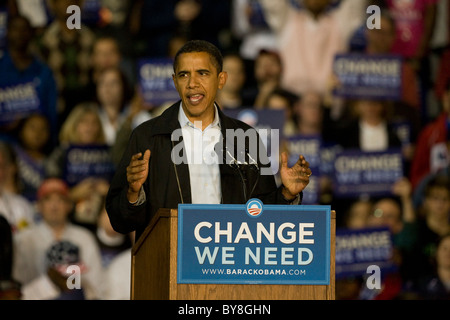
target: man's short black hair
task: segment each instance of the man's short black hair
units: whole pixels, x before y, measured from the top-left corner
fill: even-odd
[[[212,62],[216,68],[218,73],[222,72],[223,66],[223,57],[220,51],[216,46],[211,43],[207,41],[201,40],[191,40],[186,43],[176,54],[174,60],[173,68],[175,73],[178,65],[178,59],[180,55],[185,53],[200,52],[205,52],[209,54],[211,58]]]

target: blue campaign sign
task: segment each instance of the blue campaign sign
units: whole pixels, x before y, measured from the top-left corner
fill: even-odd
[[[224,205],[194,204],[179,204],[178,209],[178,256],[177,283],[242,284],[293,284],[328,285],[330,280],[330,206],[265,205],[258,199],[251,199],[245,204]]]
[[[340,84],[336,88],[334,93],[338,96],[350,98],[366,98],[385,100],[400,100],[402,93],[402,61],[401,57],[394,55],[379,55],[357,54],[342,54],[336,55],[333,66],[333,70]]]
[[[80,145],[70,145],[66,152],[64,161],[65,163],[63,174],[64,178],[70,186],[73,186],[80,182],[84,179],[92,177],[98,178],[102,178],[109,181],[113,176],[115,169],[114,163],[112,161],[108,145],[94,145],[90,146]]]
[[[398,270],[393,261],[393,246],[392,235],[387,227],[381,227],[379,228],[370,228],[354,230],[352,229],[336,229],[336,255],[335,260],[336,278],[342,278],[354,276],[362,276],[367,274],[367,268],[371,265],[377,265],[382,273],[386,273]]]
[[[340,198],[353,197],[357,197],[363,194],[371,196],[388,196],[392,194],[391,191],[392,185],[403,176],[403,161],[402,154],[400,149],[389,149],[391,150],[376,152],[366,152],[358,150],[347,150],[337,153],[335,158],[333,179],[335,196]]]
[[[150,104],[158,106],[165,103],[179,101],[179,96],[174,85],[172,77],[173,73],[173,59],[169,58],[152,58],[150,59],[141,59],[138,64],[138,73],[140,89],[143,96],[144,101]]]
[[[5,81],[1,81],[0,86],[0,124],[8,124],[24,118],[33,113],[41,113],[43,106],[41,100],[41,95],[39,91],[41,86],[40,78],[34,77],[25,77],[19,82],[8,83]]]

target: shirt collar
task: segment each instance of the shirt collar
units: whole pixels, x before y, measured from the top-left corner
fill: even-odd
[[[186,126],[188,126],[194,128],[194,124],[188,119],[182,107],[182,102],[180,102],[178,117],[178,120],[182,128]],[[209,128],[217,127],[220,128],[220,120],[217,105],[214,105],[215,109],[215,116],[213,121],[205,130]]]

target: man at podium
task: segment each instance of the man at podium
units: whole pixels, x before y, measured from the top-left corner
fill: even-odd
[[[161,208],[177,208],[179,203],[241,204],[246,202],[251,198],[258,198],[266,204],[300,204],[304,188],[308,185],[311,172],[309,164],[301,154],[295,166],[287,167],[287,154],[282,153],[280,171],[281,185],[277,187],[264,146],[255,129],[242,122],[224,115],[215,101],[217,91],[223,88],[227,80],[227,72],[222,69],[223,65],[222,56],[218,48],[206,41],[194,40],[186,43],[175,55],[173,81],[181,99],[159,116],[142,124],[132,132],[129,142],[112,180],[106,200],[106,208],[112,225],[115,230],[122,233],[136,232],[136,239],[140,236],[154,214]]]

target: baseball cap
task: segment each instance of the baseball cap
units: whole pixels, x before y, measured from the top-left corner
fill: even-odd
[[[40,200],[45,197],[52,193],[56,192],[64,196],[65,197],[69,197],[69,188],[66,182],[61,179],[57,178],[49,178],[44,181],[39,188],[37,192],[37,196],[38,200]]]

